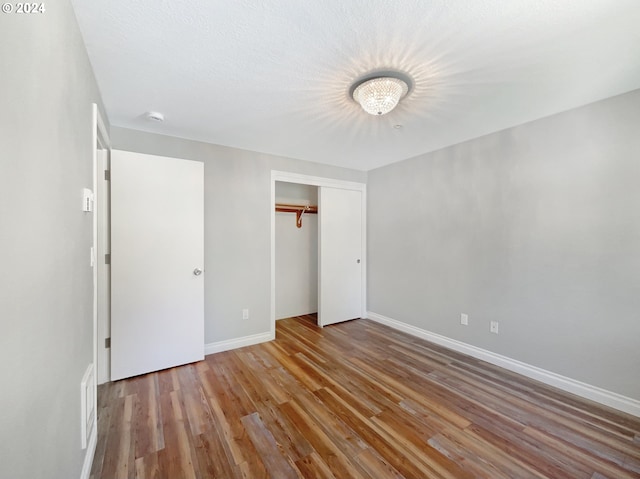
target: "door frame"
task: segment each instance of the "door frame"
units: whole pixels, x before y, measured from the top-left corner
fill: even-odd
[[[107,157],[110,153],[111,147],[109,135],[105,122],[97,104],[93,102],[92,107],[92,148],[93,190],[94,202],[92,228],[93,268],[93,382],[94,392],[93,396],[94,402],[94,427],[97,427],[97,385],[103,381],[99,381],[101,358],[98,352],[99,344],[98,340],[99,328],[99,321],[104,321],[103,313],[99,307],[99,297],[103,296],[107,290],[108,285],[99,273],[99,263],[105,259],[98,256],[99,233],[102,229],[98,222],[98,212],[105,206],[98,194],[98,183],[101,179],[102,168],[100,158],[101,152],[106,151]]]
[[[362,291],[361,304],[361,318],[366,314],[367,283],[366,278],[367,267],[366,238],[366,184],[362,183],[294,173],[275,170],[271,170],[271,198],[270,202],[271,232],[271,287],[270,310],[270,335],[273,340],[275,337],[275,327],[276,323],[275,304],[275,210],[275,187],[277,181],[315,186],[320,187],[328,187],[360,191],[362,195],[362,237],[361,235],[363,265],[361,272]],[[318,246],[318,262],[322,254],[319,243]],[[318,290],[318,301],[320,301],[322,291]],[[319,221],[318,235],[320,231],[321,226]],[[318,281],[318,289],[322,282]],[[319,267],[318,274],[322,274]]]

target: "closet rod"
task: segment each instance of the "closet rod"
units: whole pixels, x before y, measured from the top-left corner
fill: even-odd
[[[310,213],[312,214],[317,213],[318,207],[311,205],[302,205],[288,204],[276,203],[275,206],[276,211],[283,212],[292,212],[303,211],[306,213]]]
[[[318,210],[318,206],[304,205],[297,205],[277,203],[276,202],[275,209],[278,212],[292,212],[296,213],[296,226],[301,229],[302,225],[302,217],[304,213],[313,214],[317,214]]]

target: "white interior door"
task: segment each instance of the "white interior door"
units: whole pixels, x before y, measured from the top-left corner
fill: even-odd
[[[362,195],[361,191],[320,186],[319,191],[319,301],[318,322],[322,326],[361,317],[363,300],[362,255],[363,250],[362,241]]]
[[[204,359],[204,282],[202,272],[204,256],[203,196],[203,163],[191,161],[113,150],[111,161],[111,379],[116,380]]]

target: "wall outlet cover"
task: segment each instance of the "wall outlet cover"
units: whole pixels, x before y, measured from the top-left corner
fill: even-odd
[[[491,321],[490,326],[490,332],[495,334],[499,334],[499,323],[496,321]]]

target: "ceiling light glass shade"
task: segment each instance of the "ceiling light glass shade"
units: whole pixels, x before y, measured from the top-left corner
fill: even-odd
[[[407,94],[408,90],[408,84],[399,79],[391,77],[380,77],[368,80],[357,86],[353,92],[353,97],[355,101],[359,103],[366,112],[373,115],[382,115],[390,112],[396,107],[401,98]]]

